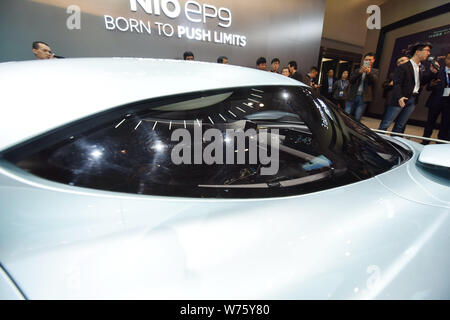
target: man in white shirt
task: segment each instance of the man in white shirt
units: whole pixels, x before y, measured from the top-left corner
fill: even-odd
[[[430,71],[426,70],[420,63],[426,60],[429,56],[432,47],[430,43],[416,43],[410,50],[411,61],[401,65],[395,70],[394,79],[394,86],[390,104],[379,127],[379,130],[386,130],[396,118],[393,132],[404,133],[407,121],[416,107],[417,99],[421,91],[421,86],[429,83],[438,71],[430,64]]]

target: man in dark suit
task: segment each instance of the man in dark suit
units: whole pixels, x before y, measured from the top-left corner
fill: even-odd
[[[303,81],[304,84],[311,86],[312,90],[311,91],[314,97],[316,97],[319,95],[320,91],[320,85],[318,85],[316,79],[318,75],[319,71],[317,67],[313,66],[312,66],[309,71],[304,78]]]
[[[329,69],[326,76],[323,79],[322,85],[320,89],[322,95],[326,97],[328,99],[333,102],[335,102],[333,96],[333,89],[335,82],[334,75],[334,71],[333,69]]]
[[[303,80],[303,76],[298,70],[297,72],[298,66],[296,61],[291,61],[288,63],[288,67],[290,72],[291,73],[290,78],[292,78],[298,81],[302,82],[304,79]]]
[[[350,84],[348,98],[345,108],[345,112],[350,115],[354,114],[355,120],[360,121],[368,103],[372,101],[374,97],[374,89],[378,81],[379,71],[372,67],[375,60],[375,53],[368,53],[364,55],[362,67],[355,70],[352,74],[349,80]]]
[[[446,140],[450,140],[450,98],[448,94],[450,91],[450,53],[447,53],[445,60],[445,67],[442,67],[437,74],[437,78],[431,81],[427,88],[432,91],[426,105],[429,109],[427,122],[424,131],[424,137],[430,137],[439,114],[442,114],[441,122],[438,139]],[[428,141],[424,140],[421,144],[428,144]]]
[[[379,130],[386,130],[396,118],[393,132],[404,133],[407,121],[414,110],[415,109],[418,97],[421,91],[421,87],[429,82],[438,71],[430,65],[431,72],[424,67],[421,62],[426,60],[430,54],[432,45],[428,43],[416,43],[411,49],[410,54],[412,57],[409,62],[402,64],[395,70],[394,79],[394,86],[391,98],[390,103],[380,124]]]

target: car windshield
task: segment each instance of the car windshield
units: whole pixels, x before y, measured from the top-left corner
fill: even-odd
[[[5,153],[6,158],[21,168],[43,178],[74,186],[137,194],[189,197],[220,198],[251,198],[295,195],[328,189],[367,179],[397,166],[411,156],[408,151],[383,139],[346,115],[325,99],[313,96],[307,87],[266,86],[262,87],[234,88],[185,94],[148,100],[113,109],[73,123],[39,137]]]

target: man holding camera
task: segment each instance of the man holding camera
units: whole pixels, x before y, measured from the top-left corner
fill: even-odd
[[[348,99],[345,108],[345,112],[350,115],[354,114],[354,118],[358,121],[360,121],[368,103],[373,100],[375,87],[378,80],[379,70],[372,67],[375,60],[375,53],[368,53],[364,55],[363,62],[363,66],[353,72],[349,80],[350,83]]]

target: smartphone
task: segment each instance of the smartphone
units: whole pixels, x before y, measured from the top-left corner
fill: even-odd
[[[370,61],[364,61],[363,64],[364,67],[370,67]]]

